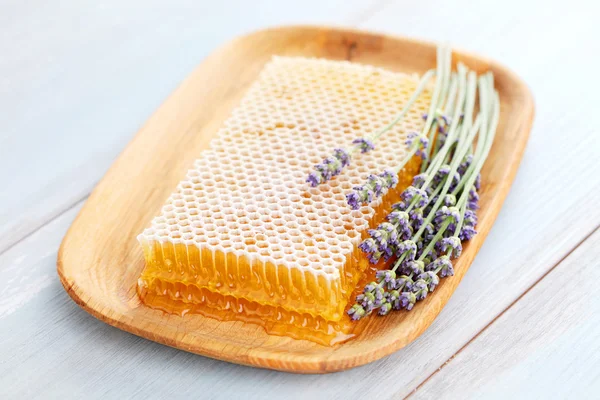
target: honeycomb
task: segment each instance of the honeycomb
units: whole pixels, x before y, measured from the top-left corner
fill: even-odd
[[[347,205],[345,196],[353,187],[363,184],[369,173],[379,173],[398,164],[406,154],[405,141],[407,133],[422,129],[422,115],[429,106],[430,94],[428,90],[421,95],[403,121],[379,139],[373,152],[355,156],[344,172],[326,184],[311,188],[305,181],[312,168],[337,147],[348,146],[353,139],[375,132],[394,118],[418,85],[418,77],[345,61],[276,56],[268,63],[210,145],[199,157],[164,205],[160,213],[138,237],[143,249],[146,265],[139,280],[139,292],[148,304],[151,297],[165,309],[165,298],[182,310],[203,313],[202,308],[227,309],[242,317],[260,309],[260,319],[282,322],[268,325],[272,331],[285,331],[286,324],[323,332],[327,335],[339,327],[349,297],[369,264],[357,247],[368,229],[381,221],[418,168],[418,160],[413,160],[401,173],[399,186],[369,206],[354,211]]]

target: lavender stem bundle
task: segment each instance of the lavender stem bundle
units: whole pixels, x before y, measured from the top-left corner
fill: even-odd
[[[438,77],[447,77],[445,85],[440,88],[441,100],[452,114],[451,118],[441,119],[442,112],[429,124],[425,124],[422,135],[429,134],[428,138],[437,142],[435,147],[430,148],[430,156],[424,160],[422,172],[413,178],[413,184],[402,193],[402,201],[396,204],[384,223],[369,231],[370,237],[363,241],[359,246],[367,255],[371,263],[394,259],[391,268],[377,271],[376,281],[368,284],[347,313],[356,321],[376,311],[383,316],[394,310],[411,310],[417,301],[422,300],[439,285],[440,279],[454,274],[452,259],[459,257],[462,251],[462,240],[469,240],[476,232],[480,172],[492,145],[499,118],[499,100],[490,72],[477,79],[474,72],[468,72],[466,67],[459,64],[457,75],[451,77],[449,70],[450,62],[444,60],[447,69],[439,71]],[[449,122],[443,132],[434,126],[440,123],[437,119]],[[479,111],[473,121],[476,97],[479,101]]]

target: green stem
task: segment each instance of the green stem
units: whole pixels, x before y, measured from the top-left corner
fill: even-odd
[[[443,223],[440,228],[439,230],[436,234],[432,239],[426,248],[422,251],[421,255],[418,260],[423,261],[427,255],[432,250],[435,245],[442,237],[445,231],[450,224],[451,222],[450,218],[447,218]]]

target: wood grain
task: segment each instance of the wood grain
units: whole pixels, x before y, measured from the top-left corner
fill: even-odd
[[[364,364],[387,355],[411,342],[429,326],[454,292],[492,225],[514,177],[526,143],[533,116],[533,103],[528,89],[514,74],[494,62],[463,52],[457,52],[454,57],[480,72],[490,69],[494,72],[502,104],[502,113],[497,138],[483,173],[482,206],[478,236],[467,245],[456,267],[457,274],[444,282],[436,292],[410,313],[397,313],[387,318],[371,318],[363,336],[332,348],[280,337],[269,336],[256,326],[237,322],[223,323],[196,315],[178,318],[144,307],[135,295],[135,283],[143,264],[135,236],[159,208],[192,161],[208,143],[213,134],[271,55],[298,55],[345,59],[351,54],[353,61],[381,66],[393,70],[421,73],[435,64],[435,48],[433,44],[356,31],[324,28],[296,27],[261,31],[235,40],[210,56],[177,90],[152,117],[115,163],[93,193],[64,239],[58,258],[58,271],[62,282],[71,297],[88,312],[106,322],[136,334],[165,344],[212,357],[249,365],[305,373],[337,371]],[[235,80],[226,80],[222,76],[236,76]]]
[[[412,398],[418,399],[485,398],[545,398],[562,399],[573,398],[586,399],[598,398],[600,391],[600,297],[592,295],[597,289],[597,283],[600,279],[598,264],[600,257],[600,229],[594,234],[529,291],[524,296],[478,336],[474,341],[427,381]]]

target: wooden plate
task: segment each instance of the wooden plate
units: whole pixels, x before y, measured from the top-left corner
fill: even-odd
[[[66,290],[76,303],[97,318],[119,328],[160,343],[221,360],[273,369],[304,373],[320,373],[343,370],[368,363],[398,350],[419,336],[434,320],[459,284],[490,229],[513,180],[526,144],[534,113],[532,96],[523,82],[507,69],[489,60],[461,51],[454,51],[454,61],[460,60],[479,73],[491,69],[494,73],[501,100],[501,121],[492,151],[483,171],[478,234],[465,248],[455,267],[456,276],[443,280],[438,289],[409,312],[396,312],[384,318],[370,318],[364,332],[354,339],[334,347],[326,347],[305,341],[269,335],[259,326],[240,322],[221,322],[198,315],[174,316],[144,306],[137,297],[135,287],[143,265],[142,251],[135,238],[160,208],[193,161],[208,144],[211,138],[272,55],[311,56],[376,65],[395,71],[422,73],[435,65],[435,44],[345,29],[306,27],[286,27],[260,31],[234,40],[213,53],[181,85],[149,120],[119,157],[93,192],[63,240],[58,257],[58,273]]]

